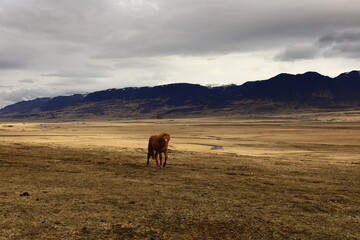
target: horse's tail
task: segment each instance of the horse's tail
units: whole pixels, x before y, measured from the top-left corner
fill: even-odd
[[[155,151],[151,148],[149,148],[148,151],[148,159],[151,157],[153,160],[155,157]]]
[[[150,150],[147,155],[147,158],[149,161],[150,157],[153,159],[153,154],[151,154]]]
[[[148,145],[148,160],[150,157],[150,155],[153,160],[154,158],[154,150],[152,146],[152,137],[150,137]]]

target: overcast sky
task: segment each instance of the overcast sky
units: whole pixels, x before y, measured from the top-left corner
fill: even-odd
[[[150,86],[180,82],[203,84],[241,84],[247,81],[267,79],[282,72],[291,73],[302,73],[308,71],[316,71],[324,75],[333,77],[351,70],[359,70],[360,50],[360,0],[301,0],[168,0],[0,0],[0,107],[19,101],[40,97],[89,92],[111,88],[117,88],[137,86]]]

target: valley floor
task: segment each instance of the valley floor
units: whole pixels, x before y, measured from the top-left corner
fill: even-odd
[[[360,122],[355,115],[332,116],[328,115],[302,116],[293,117],[238,119],[187,119],[97,122],[37,123],[0,123],[0,239],[360,239]],[[146,166],[146,150],[148,136],[167,130],[172,136],[167,168],[158,168],[153,161]]]

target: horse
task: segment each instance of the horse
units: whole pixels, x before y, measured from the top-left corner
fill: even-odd
[[[150,157],[151,157],[156,160],[156,162],[157,166],[162,166],[162,153],[164,153],[165,158],[163,166],[165,168],[168,157],[167,152],[168,148],[168,144],[170,140],[170,134],[163,132],[158,135],[154,135],[149,138],[148,150],[147,161],[147,165],[149,165],[149,161]],[[158,158],[158,154],[160,158],[160,165],[159,165]]]

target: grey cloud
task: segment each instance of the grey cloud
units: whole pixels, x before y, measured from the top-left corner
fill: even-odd
[[[76,92],[69,90],[50,89],[44,88],[19,88],[15,89],[10,89],[0,92],[0,107],[15,103],[15,102],[31,100],[36,98],[47,97],[54,97],[60,95],[68,95],[76,93],[78,93],[81,91],[76,91]]]
[[[320,37],[320,38],[318,41],[319,45],[328,45],[336,43],[345,43],[360,42],[360,29],[352,29],[354,30],[349,30],[331,33],[326,34]]]
[[[265,5],[243,1],[226,0],[222,1],[209,0],[205,2],[191,0],[173,1],[111,1],[80,0],[76,1],[63,0],[59,1],[29,0],[25,3],[16,7],[11,3],[4,4],[10,16],[22,16],[15,18],[4,16],[1,20],[7,26],[28,34],[35,39],[40,37],[51,41],[58,40],[69,41],[88,46],[89,54],[101,58],[124,58],[136,56],[198,55],[223,54],[267,48],[281,44],[286,40],[303,39],[313,36],[322,29],[329,30],[349,25],[356,26],[360,21],[355,5],[360,4],[349,0],[342,2],[332,0],[328,1],[326,5],[307,0],[298,3],[281,0],[277,0]],[[333,19],[338,18],[339,25],[332,26],[330,20],[327,24],[323,19]],[[339,16],[338,9],[343,10],[343,14]],[[351,1],[352,7],[345,3]]]
[[[308,59],[314,59],[320,57],[331,57],[354,58],[360,58],[360,28],[353,29],[341,30],[325,34],[319,37],[313,44],[309,45],[304,45],[289,47],[284,50],[275,56],[274,59],[280,61],[292,61]]]
[[[36,81],[33,79],[23,79],[18,81],[20,83],[33,83]]]
[[[21,61],[16,60],[12,59],[0,59],[0,69],[4,70],[9,69],[18,69],[23,68],[27,65]]]
[[[13,89],[5,91],[0,92],[0,98],[2,102],[15,102],[33,99],[39,97],[43,97],[51,95],[51,92],[48,90],[40,88],[32,89],[24,88],[20,88],[22,89]]]
[[[51,77],[67,78],[72,79],[81,79],[81,78],[85,79],[94,78],[92,79],[99,78],[105,78],[110,76],[109,71],[111,67],[93,64],[83,63],[81,59],[76,61],[78,62],[75,67],[73,66],[68,64],[64,64],[58,68],[56,72],[45,74],[42,76]]]
[[[360,40],[359,42],[347,44],[340,45],[340,44],[334,47],[334,50],[337,50],[344,53],[353,53],[355,55],[359,55],[360,53]]]
[[[8,39],[6,42],[6,36],[2,35],[0,30],[0,70],[15,69],[22,69],[28,67],[30,59],[34,56],[34,52],[31,47],[26,44],[19,43],[18,41],[13,41],[13,39]],[[1,28],[1,23],[0,26]]]
[[[36,54],[37,50],[38,51],[36,47],[30,43],[21,38],[18,34],[16,34],[11,31],[7,31],[2,28],[3,27],[0,20],[0,70],[15,69],[23,69],[28,67],[31,60]]]
[[[156,59],[142,58],[128,58],[124,59],[116,59],[116,63],[114,65],[115,68],[118,69],[157,69],[166,67],[164,61],[157,58]]]
[[[118,58],[132,56],[197,55],[226,54],[236,52],[244,52],[256,50],[261,50],[278,47],[289,41],[310,41],[318,36],[318,33],[324,30],[342,28],[340,26],[360,24],[360,18],[357,11],[347,5],[334,1],[329,1],[326,5],[307,1],[296,3],[288,1],[272,1],[269,5],[251,4],[246,1],[234,1],[226,0],[221,2],[210,0],[205,2],[189,1],[162,1],[159,5],[160,11],[159,16],[155,16],[154,20],[150,19],[144,24],[142,28],[126,39],[116,38],[107,40],[106,48],[101,48],[96,56],[102,58]],[[339,21],[338,27],[327,23],[322,19],[329,19],[338,17]],[[347,16],[337,17],[339,8],[344,8]]]
[[[99,81],[95,79],[91,79],[77,78],[79,79],[73,78],[63,78],[65,79],[60,79],[50,83],[48,83],[48,86],[75,86],[80,87],[83,85],[89,85],[99,83]]]
[[[289,47],[287,48],[282,52],[275,56],[275,60],[282,61],[295,61],[300,60],[313,59],[319,56],[320,54],[320,50],[314,46],[292,46],[294,47]]]
[[[330,57],[334,57],[353,58],[360,58],[360,42],[355,42],[357,43],[343,44],[336,44],[324,50],[324,55]]]
[[[299,2],[284,0],[276,0],[266,4],[239,0],[224,0],[220,2],[216,0],[199,1],[195,0],[168,1],[162,0],[141,0],[137,1],[123,0],[108,0],[104,1],[88,0],[65,0],[57,1],[35,0],[20,0],[15,2],[9,1],[2,3],[3,12],[0,16],[1,24],[21,35],[26,35],[31,42],[40,39],[49,43],[77,43],[83,54],[99,58],[119,58],[165,56],[174,55],[207,56],[266,49],[278,47],[289,41],[305,41],[315,37],[321,31],[331,31],[339,29],[345,26],[356,26],[360,24],[360,18],[357,10],[360,6],[359,2],[351,0],[340,1],[330,0],[325,4],[307,0]],[[337,19],[337,25],[330,22],[323,19]]]
[[[73,70],[67,71],[69,70],[62,70],[64,71],[59,71],[55,73],[45,74],[43,76],[53,77],[70,78],[97,78],[108,77],[109,75],[102,73],[98,72],[86,71],[81,71]]]
[[[40,0],[0,1],[0,69],[2,73],[14,72],[18,73],[22,72],[23,76],[13,76],[12,81],[23,85],[16,79],[36,78],[44,87],[55,86],[59,89],[64,88],[80,89],[89,84],[102,88],[106,79],[114,85],[126,78],[126,84],[134,84],[161,83],[181,71],[179,60],[176,71],[170,72],[166,62],[167,57],[200,57],[204,59],[210,59],[215,56],[220,64],[223,55],[243,53],[260,52],[265,54],[280,49],[285,49],[274,58],[279,61],[291,61],[338,55],[347,58],[358,58],[359,31],[355,31],[360,25],[360,0],[337,0],[317,1],[308,0],[298,1],[281,0],[265,1],[230,0],[170,0],[60,0],[56,1]],[[152,77],[157,71],[165,75],[156,77],[159,81]],[[131,79],[136,79],[136,83],[130,83]],[[190,72],[183,76],[192,76]]]
[[[360,58],[360,27],[355,29],[351,29],[343,30],[326,34],[320,37],[316,44],[320,48],[324,50],[324,56],[336,57],[355,58]]]

